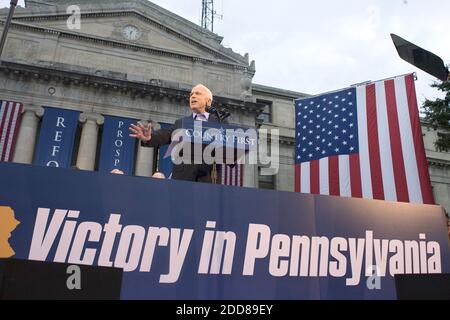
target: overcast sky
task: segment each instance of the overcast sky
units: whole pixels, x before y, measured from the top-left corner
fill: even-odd
[[[435,53],[444,59],[445,64],[450,63],[450,0],[317,0],[313,1],[301,0],[215,0],[217,14],[224,15],[222,19],[216,19],[214,31],[224,37],[223,44],[242,54],[249,53],[250,59],[256,61],[255,83],[314,94],[342,88],[369,80],[376,80],[416,71],[419,79],[416,83],[419,102],[425,97],[432,98],[439,96],[438,92],[428,86],[433,82],[433,78],[400,59],[397,54],[390,38],[390,33],[395,33]],[[202,0],[153,0],[153,2],[195,23],[200,23]],[[9,0],[0,0],[0,7],[9,6]]]

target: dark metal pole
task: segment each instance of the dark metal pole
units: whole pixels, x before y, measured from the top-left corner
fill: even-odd
[[[10,3],[10,7],[7,19],[4,25],[4,26],[1,39],[0,40],[0,59],[1,61],[1,56],[3,51],[4,45],[5,44],[7,35],[11,22],[18,0],[11,0]]]

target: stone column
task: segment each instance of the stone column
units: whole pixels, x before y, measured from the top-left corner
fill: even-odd
[[[245,164],[244,163],[243,169],[244,167],[243,186],[246,187],[257,188],[257,179],[258,175],[257,170],[257,165]]]
[[[244,158],[243,165],[244,174],[243,177],[243,186],[246,187],[257,188],[258,186],[258,173],[257,156],[257,152],[255,151],[248,151],[250,152],[246,153]]]
[[[153,173],[155,148],[142,147],[139,140],[137,140],[138,145],[135,166],[135,175],[145,177],[151,177]],[[155,122],[152,128],[154,130],[160,130],[160,125]],[[145,120],[140,121],[145,127],[149,122]]]
[[[94,113],[85,112],[79,115],[79,120],[83,125],[76,163],[77,167],[82,170],[94,170],[98,136],[98,132],[99,126],[104,123],[104,118],[102,115]]]
[[[37,131],[39,123],[39,119],[43,116],[45,109],[31,104],[24,106],[18,137],[16,142],[14,155],[13,162],[19,163],[30,164],[32,163],[37,136]]]

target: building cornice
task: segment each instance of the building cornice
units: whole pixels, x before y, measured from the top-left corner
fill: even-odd
[[[293,146],[294,146],[295,142],[295,138],[290,137],[281,135],[279,137],[279,141],[280,145]]]
[[[191,88],[181,84],[157,79],[150,80],[149,83],[127,80],[127,75],[122,73],[112,72],[99,72],[99,74],[94,74],[87,72],[71,70],[63,65],[44,66],[27,64],[3,60],[0,64],[0,72],[6,74],[10,77],[15,78],[21,81],[36,81],[55,82],[67,86],[77,86],[98,89],[130,95],[132,99],[141,98],[149,98],[153,100],[159,100],[166,98],[172,101],[187,103]],[[229,97],[215,96],[214,101],[216,107],[221,108],[225,107],[232,112],[247,112],[255,115],[255,117],[261,112],[264,106],[256,103]]]
[[[450,161],[443,160],[439,159],[431,158],[427,158],[428,165],[431,167],[448,168],[450,168]]]
[[[282,97],[292,99],[305,98],[309,97],[309,95],[304,93],[288,90],[277,88],[259,84],[254,84],[253,83],[252,88],[253,93],[257,94],[258,93],[267,94],[278,97]]]

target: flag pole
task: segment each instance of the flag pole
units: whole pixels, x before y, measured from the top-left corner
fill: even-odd
[[[0,41],[0,60],[1,62],[1,58],[3,51],[3,50],[6,40],[8,31],[11,24],[11,22],[18,0],[11,0],[10,2],[10,6],[8,16],[5,23],[4,22],[4,26],[2,34]]]

